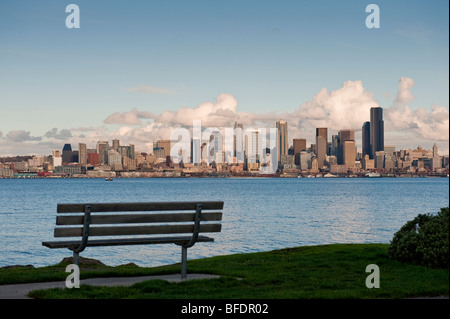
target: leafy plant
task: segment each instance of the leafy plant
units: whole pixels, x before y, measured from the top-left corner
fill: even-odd
[[[387,252],[390,258],[409,263],[435,268],[449,268],[449,207],[442,208],[437,214],[420,214],[412,220],[407,222],[400,230],[395,233]]]

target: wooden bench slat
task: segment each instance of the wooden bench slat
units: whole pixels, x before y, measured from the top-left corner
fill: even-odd
[[[115,239],[89,240],[86,247],[105,246],[135,245],[156,244],[169,244],[178,243],[182,244],[189,241],[191,238],[191,236],[180,236],[176,237],[157,237],[137,238]],[[80,244],[80,240],[75,241],[51,241],[41,243],[46,247],[54,249],[61,248],[77,248]],[[213,242],[214,238],[203,236],[199,236],[197,242]]]
[[[133,214],[111,215],[91,215],[91,224],[103,224],[148,223],[157,223],[180,222],[193,222],[195,219],[195,213],[162,213],[160,214],[151,213],[147,214]],[[64,215],[66,216],[57,216],[56,225],[83,225],[84,215],[70,216]],[[202,221],[218,221],[222,220],[222,212],[203,212],[201,218]]]
[[[84,212],[87,204],[92,206],[91,212],[101,212],[146,211],[158,211],[181,210],[195,210],[197,204],[203,204],[202,210],[223,209],[224,202],[220,201],[207,201],[203,202],[165,202],[143,203],[99,203],[59,204],[57,206],[57,213],[69,213]]]
[[[104,227],[90,227],[90,236],[110,236],[133,235],[167,234],[186,233],[193,233],[194,225],[169,225],[147,226],[126,226]],[[65,228],[55,228],[54,235],[56,237],[73,237],[82,236],[83,227],[67,227]],[[201,224],[199,232],[221,232],[221,224]]]

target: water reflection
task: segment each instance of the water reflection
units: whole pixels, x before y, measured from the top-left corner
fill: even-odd
[[[0,223],[1,227],[0,248],[0,266],[18,264],[48,265],[59,261],[71,253],[67,250],[51,250],[41,246],[42,241],[52,239],[57,203],[66,202],[123,202],[221,200],[225,201],[222,232],[213,236],[217,239],[214,243],[200,243],[188,251],[189,258],[199,258],[227,254],[269,250],[302,245],[361,242],[389,242],[395,232],[407,221],[421,213],[433,213],[448,205],[449,179],[241,179],[232,178],[228,179],[116,179],[112,184],[99,180],[0,180]],[[98,259],[112,265],[133,262],[140,265],[159,265],[180,261],[180,248],[174,245],[166,245],[163,249],[159,246],[120,247],[87,249],[84,256]]]

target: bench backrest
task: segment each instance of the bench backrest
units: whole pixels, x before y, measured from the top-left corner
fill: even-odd
[[[171,202],[137,203],[103,203],[81,204],[58,204],[56,226],[54,233],[54,237],[76,237],[84,235],[85,224],[88,224],[89,236],[148,235],[194,233],[198,204],[201,204],[199,232],[221,232],[221,224],[212,222],[222,220],[222,212],[218,211],[210,212],[212,210],[222,210],[224,202],[218,201],[206,201],[204,202]]]

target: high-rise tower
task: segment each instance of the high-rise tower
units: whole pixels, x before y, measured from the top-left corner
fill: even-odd
[[[362,127],[362,157],[364,158],[365,155],[369,155],[369,158],[371,158],[370,136],[370,121],[369,123],[368,121],[364,123]]]
[[[370,135],[371,153],[372,159],[376,154],[376,152],[380,151],[384,151],[384,132],[383,109],[380,107],[372,107],[370,111]]]
[[[327,139],[327,128],[316,128],[316,152],[318,163],[320,169],[323,165],[324,166],[327,154],[327,148],[328,144]]]
[[[277,138],[278,158],[278,163],[281,159],[281,155],[287,155],[289,147],[288,142],[288,124],[285,120],[281,120],[277,122],[276,121],[277,133]]]

